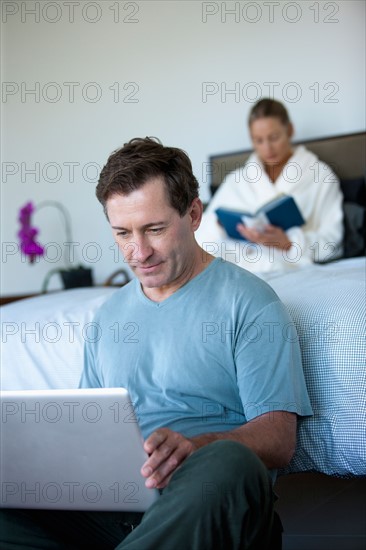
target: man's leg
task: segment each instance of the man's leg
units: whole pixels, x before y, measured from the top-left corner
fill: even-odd
[[[0,510],[0,550],[14,550],[24,548],[28,550],[74,550],[86,548],[90,549],[107,550],[112,549],[124,539],[131,530],[131,526],[137,525],[143,515],[138,513],[92,512],[81,512],[41,510],[9,510]]]
[[[146,512],[140,524],[124,540],[116,549],[121,550],[197,550],[255,550],[268,549],[273,519],[273,496],[271,479],[267,469],[255,454],[239,443],[221,439],[194,452],[175,473],[159,499]]]

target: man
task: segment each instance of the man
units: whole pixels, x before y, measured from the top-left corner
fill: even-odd
[[[118,291],[100,309],[94,321],[101,327],[103,337],[85,346],[85,364],[80,386],[85,387],[127,387],[135,405],[148,457],[141,472],[148,487],[161,489],[161,496],[145,514],[70,513],[42,528],[47,539],[54,542],[48,548],[109,548],[145,550],[269,548],[273,516],[273,481],[276,469],[288,463],[295,449],[297,415],[312,414],[301,368],[299,347],[291,320],[274,292],[260,279],[240,268],[206,253],[196,244],[195,233],[202,218],[202,205],[189,158],[182,150],[162,146],[156,139],[133,139],[111,155],[101,173],[97,193],[122,254],[137,277]],[[120,328],[119,338],[109,329],[112,325]],[[127,325],[133,327],[134,334],[124,332]]]

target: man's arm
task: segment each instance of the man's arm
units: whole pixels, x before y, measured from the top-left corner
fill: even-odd
[[[191,438],[187,438],[167,428],[158,429],[149,436],[144,444],[145,450],[150,456],[141,469],[142,475],[147,478],[145,486],[161,488],[166,486],[175,470],[180,466],[185,459],[198,449],[214,441],[226,439],[233,440],[241,443],[257,454],[268,468],[276,468],[283,467],[288,464],[295,450],[297,415],[284,411],[274,411],[259,416],[238,428],[234,430],[223,432],[216,432],[204,434]]]

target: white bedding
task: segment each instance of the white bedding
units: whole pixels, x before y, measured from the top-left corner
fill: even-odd
[[[83,346],[85,339],[91,337],[93,317],[97,309],[116,289],[112,287],[91,287],[85,288],[73,289],[18,301],[0,308],[1,316],[1,389],[45,389],[49,388],[60,389],[74,388],[78,386],[83,364]]]
[[[297,451],[285,473],[312,470],[334,475],[366,475],[366,393],[365,294],[365,258],[341,260],[325,265],[315,265],[286,274],[262,276],[276,291],[287,307],[297,327],[302,354],[305,376],[315,416],[303,420],[299,425]],[[1,308],[2,347],[1,352],[1,389],[72,388],[77,387],[82,368],[83,342],[93,336],[91,326],[96,308],[117,289],[101,287],[69,290],[17,302]]]
[[[313,417],[304,419],[299,425],[297,450],[291,464],[284,472],[296,472],[312,470],[334,475],[366,475],[366,373],[365,310],[365,257],[339,261],[324,265],[315,265],[282,276],[270,275],[263,277],[274,289],[285,304],[297,328],[302,354],[305,377],[314,413]]]

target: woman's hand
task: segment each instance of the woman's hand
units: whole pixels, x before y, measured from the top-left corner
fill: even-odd
[[[173,473],[180,466],[184,460],[194,452],[198,448],[192,440],[186,438],[180,434],[167,428],[160,428],[151,434],[146,440],[144,444],[144,449],[149,455],[149,457],[142,467],[141,470],[142,475],[147,478],[145,485],[150,488],[163,488],[168,484]]]
[[[264,230],[260,232],[254,229],[247,228],[244,224],[238,224],[236,227],[237,231],[246,239],[254,243],[263,245],[268,246],[272,246],[279,249],[283,250],[287,250],[291,247],[292,243],[288,238],[286,234],[281,228],[276,226],[270,225],[265,226]]]

